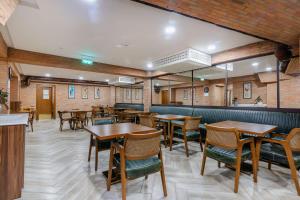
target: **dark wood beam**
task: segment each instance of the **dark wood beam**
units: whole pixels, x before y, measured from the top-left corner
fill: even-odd
[[[212,55],[212,65],[214,65],[231,62],[247,59],[257,57],[269,55],[274,54],[277,44],[273,42],[267,41],[261,41],[263,42],[258,42],[235,48],[220,52]]]
[[[138,69],[107,64],[95,62],[91,65],[85,65],[81,63],[81,60],[77,59],[59,56],[41,53],[23,50],[11,48],[8,48],[8,61],[23,64],[28,64],[44,66],[49,67],[61,68],[73,70],[87,71],[91,72],[100,73],[129,76],[136,77],[142,77],[142,78],[146,77],[146,71]]]
[[[84,80],[72,79],[60,78],[50,77],[32,76],[28,76],[22,75],[22,87],[27,87],[29,86],[31,82],[47,83],[66,84],[76,84],[92,85],[109,86],[107,82],[97,81]]]
[[[0,34],[0,57],[5,58],[7,57],[7,50],[8,48],[1,33]]]

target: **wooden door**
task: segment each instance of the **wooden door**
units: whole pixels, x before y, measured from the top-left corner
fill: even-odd
[[[169,91],[167,90],[162,90],[162,104],[168,104],[169,102]]]
[[[38,115],[37,118],[39,118],[39,115],[43,115],[45,116],[49,115],[51,119],[52,117],[52,87],[42,86],[38,86],[37,89],[36,101],[37,115]]]

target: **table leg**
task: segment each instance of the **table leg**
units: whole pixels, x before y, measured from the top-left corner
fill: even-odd
[[[259,169],[259,162],[260,158],[261,144],[262,142],[260,138],[256,138],[255,143],[256,158],[256,168],[258,172]]]

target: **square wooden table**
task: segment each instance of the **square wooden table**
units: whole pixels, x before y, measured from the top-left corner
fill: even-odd
[[[124,137],[128,134],[137,134],[146,133],[154,131],[158,131],[156,129],[148,127],[133,123],[117,123],[115,124],[96,125],[94,126],[90,125],[85,127],[84,129],[93,135],[96,139],[96,146],[98,140],[111,140],[120,138]],[[112,184],[114,184],[120,182],[120,176],[117,172],[116,174],[113,170]],[[107,179],[108,175],[108,171],[107,170],[102,172]]]
[[[229,121],[223,121],[215,123],[210,124],[208,125],[215,126],[225,128],[236,128],[239,132],[244,133],[250,136],[255,137],[255,149],[257,162],[256,165],[258,168],[258,164],[260,156],[261,141],[260,138],[264,137],[269,133],[270,133],[276,129],[277,127],[278,126],[262,124],[255,123],[241,122],[237,121],[233,121],[227,120]]]
[[[168,130],[169,144],[171,143],[171,136],[170,138],[171,130],[171,121],[174,120],[183,120],[188,116],[181,115],[167,114],[164,114],[160,115],[155,115],[154,118],[161,120],[165,120],[169,122],[167,122],[168,126]]]

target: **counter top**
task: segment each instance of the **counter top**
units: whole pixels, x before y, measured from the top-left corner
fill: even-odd
[[[27,124],[28,120],[28,115],[27,113],[23,113],[21,114],[0,114],[0,126],[19,125],[26,124]]]

